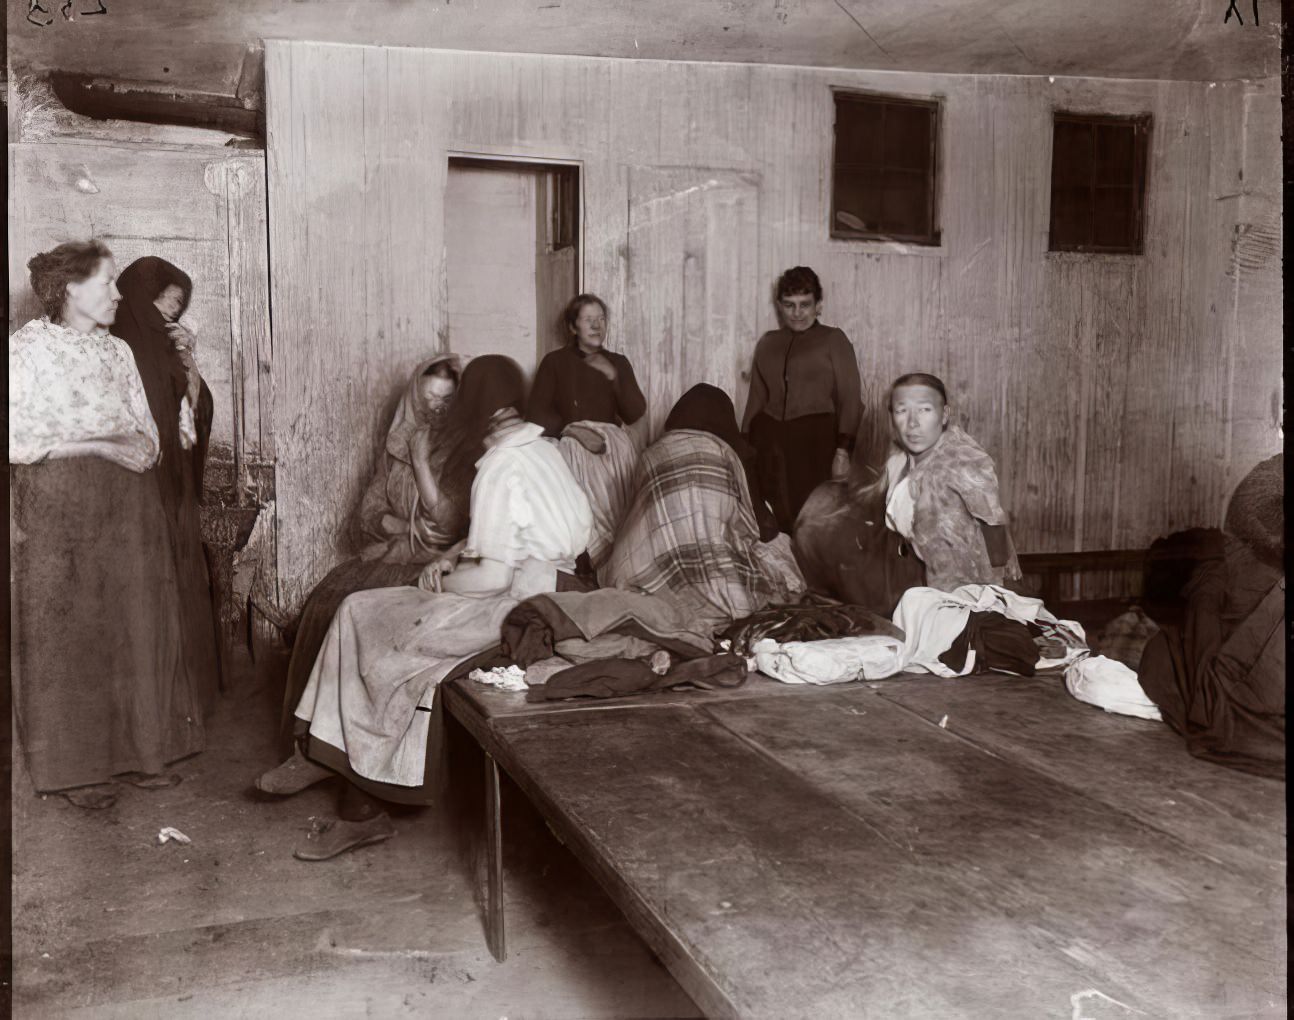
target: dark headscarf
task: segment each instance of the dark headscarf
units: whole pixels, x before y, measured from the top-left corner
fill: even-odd
[[[689,389],[676,403],[668,415],[664,427],[666,431],[682,429],[706,432],[721,440],[736,452],[744,468],[755,515],[759,525],[761,541],[771,541],[779,532],[776,520],[763,498],[756,468],[755,451],[741,434],[732,400],[724,390],[709,384],[698,384]]]
[[[158,427],[162,456],[158,469],[164,497],[171,507],[181,497],[181,460],[187,460],[193,472],[197,499],[201,499],[203,470],[212,414],[212,400],[209,390],[203,385],[198,406],[193,409],[199,444],[192,450],[184,451],[180,444],[179,431],[180,404],[189,384],[185,367],[166,328],[168,322],[153,303],[166,287],[175,284],[183,291],[181,314],[187,309],[192,293],[192,281],[186,273],[163,259],[151,256],[136,260],[119,275],[116,282],[122,297],[111,332],[127,343],[133,352],[153,417]]]
[[[1259,559],[1275,567],[1283,566],[1284,550],[1284,503],[1285,499],[1283,465],[1283,454],[1277,454],[1256,466],[1239,484],[1232,494],[1226,513],[1224,531],[1245,542]]]
[[[491,418],[499,409],[523,407],[525,395],[524,376],[519,365],[510,358],[500,355],[483,355],[470,361],[464,370],[445,424],[444,442],[451,451],[446,463],[441,489],[465,511],[469,512],[470,495],[477,463],[483,455]]]

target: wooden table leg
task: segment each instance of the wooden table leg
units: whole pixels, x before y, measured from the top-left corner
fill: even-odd
[[[487,944],[496,961],[503,962],[506,958],[500,794],[499,767],[488,751],[484,756],[485,760],[487,863]]]

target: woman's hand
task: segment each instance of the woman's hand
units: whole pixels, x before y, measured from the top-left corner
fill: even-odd
[[[429,463],[432,447],[430,430],[424,427],[416,430],[409,441],[409,447],[411,455],[415,462]]]
[[[618,373],[613,363],[600,351],[587,356],[584,361],[588,366],[595,369],[613,383],[617,381]]]
[[[851,464],[851,458],[849,452],[842,448],[837,448],[833,456],[831,468],[831,476],[832,480],[843,480],[847,478],[850,472]]]
[[[196,332],[182,323],[177,321],[166,324],[166,330],[177,350],[184,351],[194,351],[196,344]]]
[[[424,590],[439,593],[443,591],[442,582],[443,576],[451,573],[455,570],[457,563],[457,556],[446,555],[429,563],[423,570],[419,578],[418,586]]]

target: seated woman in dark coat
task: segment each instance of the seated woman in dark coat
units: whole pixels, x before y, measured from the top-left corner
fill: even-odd
[[[395,412],[376,469],[365,490],[353,526],[352,542],[359,554],[338,565],[311,591],[294,637],[284,701],[282,738],[290,745],[293,711],[304,689],[330,623],[343,599],[357,591],[414,584],[427,563],[452,556],[467,532],[468,493],[456,491],[444,478],[444,466],[451,449],[444,439],[444,425],[461,373],[461,359],[455,354],[441,354],[420,364],[411,376]]]
[[[1180,625],[1151,608],[1161,629],[1143,651],[1138,679],[1144,691],[1159,708],[1164,720],[1186,739],[1188,752],[1198,757],[1257,774],[1283,779],[1285,756],[1285,611],[1283,455],[1278,455],[1257,466],[1238,487],[1229,505],[1220,548],[1202,552],[1186,585],[1184,620]]]
[[[639,450],[623,427],[638,422],[647,410],[629,359],[604,347],[608,330],[606,304],[594,294],[580,294],[569,303],[563,316],[571,342],[545,356],[537,370],[526,408],[526,419],[543,427],[545,436],[560,438],[560,452],[587,495],[594,513],[594,531],[587,554],[595,572],[609,555],[621,519],[630,499]]]

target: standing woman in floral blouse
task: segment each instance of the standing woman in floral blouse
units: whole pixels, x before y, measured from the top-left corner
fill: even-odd
[[[98,241],[64,243],[28,262],[32,285],[47,314],[26,324],[9,338],[9,405],[13,554],[14,694],[19,737],[36,791],[62,793],[79,807],[106,808],[116,799],[115,777],[146,788],[177,783],[178,777],[162,775],[165,765],[204,748],[202,710],[183,658],[177,579],[166,516],[154,471],[159,457],[159,435],[131,349],[109,333],[120,299],[112,253]]]

